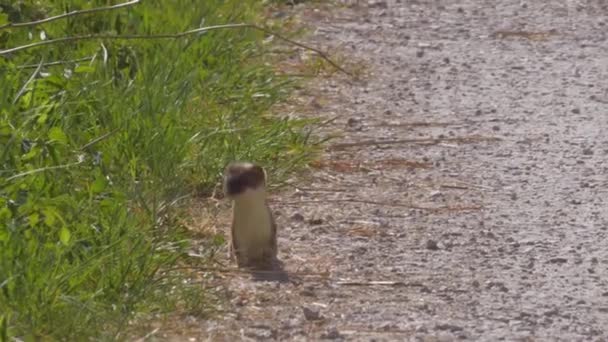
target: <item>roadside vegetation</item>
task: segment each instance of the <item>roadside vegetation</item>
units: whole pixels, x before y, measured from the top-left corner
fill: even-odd
[[[39,25],[1,27],[8,24],[30,22],[77,10],[102,7],[119,2],[74,0],[70,1],[49,0],[16,2],[0,0],[0,50],[66,37],[101,35],[105,37],[37,46],[0,56],[0,339],[84,340],[88,338],[119,339],[131,321],[150,313],[160,313],[183,308],[202,314],[210,303],[200,285],[189,285],[176,272],[166,273],[177,264],[188,264],[189,235],[178,220],[189,197],[208,195],[219,180],[225,163],[236,159],[257,161],[267,166],[273,180],[280,181],[309,161],[317,145],[310,140],[309,122],[271,115],[270,107],[288,96],[294,80],[276,74],[264,53],[269,44],[265,33],[245,28],[206,31],[173,39],[116,39],[112,36],[173,34],[211,25],[260,22],[264,3],[256,0],[162,1],[131,1],[132,5],[93,13],[74,15]]]

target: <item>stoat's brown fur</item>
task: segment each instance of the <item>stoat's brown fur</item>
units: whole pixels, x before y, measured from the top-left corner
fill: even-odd
[[[233,200],[231,235],[231,256],[235,258],[239,267],[247,267],[259,269],[270,269],[277,255],[277,246],[276,225],[271,211],[267,204],[265,187],[266,181],[266,172],[259,166],[249,163],[237,162],[231,164],[226,168],[224,180],[224,191],[227,197]]]

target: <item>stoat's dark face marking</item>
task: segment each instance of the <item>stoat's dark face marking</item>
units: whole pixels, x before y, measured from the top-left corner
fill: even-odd
[[[265,185],[265,173],[262,167],[251,163],[241,162],[235,162],[228,165],[225,171],[224,180],[224,191],[227,197],[236,196],[243,193],[248,189],[255,189]]]

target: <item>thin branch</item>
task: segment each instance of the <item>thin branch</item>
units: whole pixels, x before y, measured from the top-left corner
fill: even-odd
[[[59,61],[44,63],[42,65],[43,67],[59,65],[64,64],[75,63],[85,61],[89,61],[93,59],[94,59],[95,55],[91,56],[77,59],[69,60]],[[25,65],[17,66],[17,69],[21,69],[36,68],[40,65],[38,64],[29,64]]]
[[[242,24],[228,24],[211,26],[194,29],[174,34],[137,35],[111,35],[105,34],[65,37],[42,41],[20,46],[13,48],[0,51],[0,56],[6,55],[24,50],[38,47],[66,42],[71,42],[87,40],[107,39],[118,40],[170,39],[178,39],[190,35],[197,34],[213,30],[251,28],[274,36],[283,41],[314,52],[338,70],[352,77],[353,75],[341,67],[335,62],[328,57],[326,53],[318,49],[290,39],[268,29],[254,24],[240,23]]]
[[[16,95],[11,104],[15,104],[18,100],[25,92],[27,88],[27,87],[36,77],[40,71],[44,63],[44,59],[42,58],[38,64],[36,69],[22,87]]]
[[[249,27],[252,25],[246,24],[228,24],[226,25],[219,25],[206,27],[173,34],[138,35],[122,35],[100,34],[65,37],[42,41],[20,46],[13,48],[0,51],[0,56],[6,55],[28,49],[33,48],[67,42],[73,42],[87,40],[107,39],[122,40],[133,40],[156,39],[177,39],[189,35],[214,30],[232,28],[238,28]]]
[[[495,137],[471,136],[469,137],[443,138],[433,138],[411,139],[383,140],[366,140],[357,142],[336,144],[328,147],[329,150],[340,150],[351,147],[370,146],[377,146],[384,145],[420,143],[427,144],[438,144],[444,142],[456,142],[460,143],[489,141],[491,142],[503,140],[502,139]]]
[[[192,270],[204,272],[232,273],[239,274],[251,274],[252,272],[257,274],[278,275],[286,274],[292,276],[307,277],[318,277],[329,278],[329,272],[309,272],[295,271],[273,270],[254,270],[244,269],[232,267],[224,267],[190,266],[178,266],[165,270],[165,272],[184,270]]]
[[[136,342],[144,342],[149,338],[156,334],[160,329],[161,328],[156,328],[148,333],[144,336],[139,339],[136,340]]]
[[[376,205],[391,207],[398,207],[436,212],[443,211],[459,211],[480,210],[484,208],[478,205],[464,206],[453,206],[431,207],[427,207],[418,205],[401,203],[392,201],[390,202],[384,202],[368,200],[346,199],[326,199],[324,200],[306,200],[290,202],[276,202],[277,204],[284,205],[318,204],[322,204],[330,202],[335,203],[354,203]]]
[[[457,126],[466,125],[468,122],[410,122],[400,123],[382,122],[375,125],[370,125],[373,127],[438,127],[453,126]]]
[[[29,175],[38,173],[51,170],[64,169],[79,165],[83,162],[81,161],[74,163],[55,166],[51,166],[32,170],[21,173],[10,177],[6,179],[7,182],[15,179]]]
[[[80,146],[79,150],[84,150],[93,145],[107,138],[117,132],[118,132],[119,129],[117,128],[100,136],[92,140],[81,147]]]
[[[339,281],[334,284],[345,286],[375,286],[379,285],[386,286],[401,286],[406,287],[404,286],[415,287],[426,287],[422,283],[418,282],[408,282],[408,283],[401,281]]]
[[[345,70],[336,63],[329,58],[325,53],[320,50],[306,45],[290,39],[276,33],[265,28],[256,25],[252,25],[253,28],[260,30],[268,34],[274,35],[276,37],[291,44],[302,48],[307,49],[316,53],[322,58],[332,65],[333,67],[349,76],[354,77],[353,74]]]
[[[20,23],[10,23],[0,26],[0,30],[9,28],[14,27],[16,28],[23,27],[35,26],[47,23],[68,17],[85,14],[118,9],[134,5],[140,2],[140,0],[133,0],[128,2],[111,6],[94,8],[81,10],[74,10],[74,11],[47,18],[35,21]]]

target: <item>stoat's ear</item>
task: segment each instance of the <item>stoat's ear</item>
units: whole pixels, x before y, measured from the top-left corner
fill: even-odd
[[[250,163],[251,167],[250,169],[252,178],[255,179],[255,183],[260,184],[261,182],[264,186],[267,182],[267,173],[265,169],[261,166],[256,164],[251,164]]]

